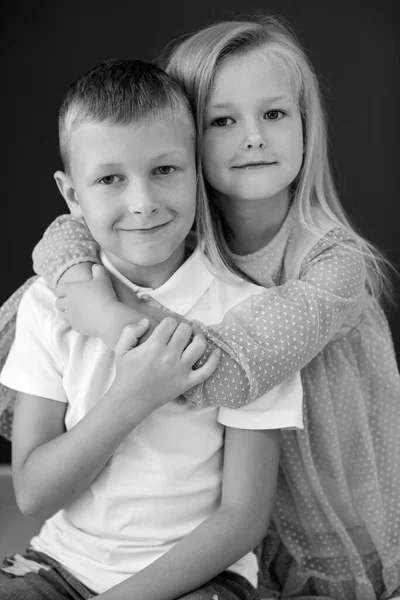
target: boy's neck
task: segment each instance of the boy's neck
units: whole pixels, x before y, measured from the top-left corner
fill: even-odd
[[[175,251],[168,261],[155,265],[147,266],[128,264],[119,260],[108,252],[103,251],[104,254],[117,271],[138,287],[155,290],[165,284],[187,259],[194,249],[187,245],[183,245]]]

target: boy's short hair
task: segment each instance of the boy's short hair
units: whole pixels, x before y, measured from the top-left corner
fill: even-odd
[[[107,122],[120,125],[125,125],[145,118],[161,116],[175,120],[177,117],[186,118],[188,126],[192,126],[194,136],[194,123],[191,109],[185,94],[179,84],[160,68],[153,64],[138,60],[120,59],[110,59],[96,66],[78,78],[69,88],[60,107],[59,118],[59,138],[60,152],[65,171],[68,172],[70,163],[69,148],[71,135],[75,127],[86,121],[99,122]]]

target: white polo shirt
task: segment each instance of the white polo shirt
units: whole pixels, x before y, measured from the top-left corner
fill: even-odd
[[[221,489],[224,426],[253,429],[302,428],[302,389],[299,373],[248,406],[235,410],[227,408],[199,408],[173,401],[153,412],[123,441],[111,459],[83,494],[75,501],[47,520],[40,532],[31,542],[34,549],[44,552],[59,561],[83,583],[98,593],[108,590],[153,562],[207,518],[219,506]],[[40,278],[24,295],[18,313],[16,336],[0,378],[3,384],[18,391],[67,403],[65,422],[67,429],[72,428],[107,392],[115,376],[115,355],[97,338],[78,335],[61,319],[55,307],[55,297]],[[137,287],[124,277],[103,257],[104,265],[137,293],[148,293],[171,310],[209,325],[220,322],[228,310],[251,295],[262,292],[263,288],[238,279],[233,282],[222,281],[210,269],[201,251],[197,249],[163,286],[153,291]],[[249,553],[230,568],[257,586],[257,562],[254,553]]]

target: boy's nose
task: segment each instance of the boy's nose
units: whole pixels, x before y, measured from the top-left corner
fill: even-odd
[[[146,216],[154,215],[158,210],[159,204],[154,196],[151,191],[144,187],[135,187],[135,189],[131,190],[127,201],[128,212],[131,214]]]
[[[156,206],[141,205],[139,206],[135,205],[137,206],[129,206],[128,209],[129,213],[138,215],[147,216],[155,214],[158,212],[158,207]]]

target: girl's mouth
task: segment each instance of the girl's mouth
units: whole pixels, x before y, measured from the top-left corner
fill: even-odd
[[[242,165],[233,166],[232,168],[235,169],[255,169],[259,168],[266,167],[276,164],[276,162],[270,162],[261,161],[257,162],[249,162]]]

